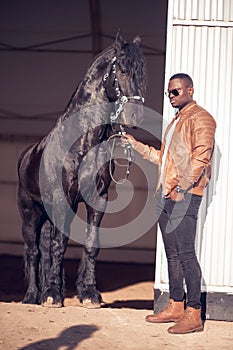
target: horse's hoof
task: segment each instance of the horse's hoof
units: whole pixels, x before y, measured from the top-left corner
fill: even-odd
[[[41,305],[44,307],[56,308],[60,308],[62,307],[62,303],[60,302],[58,302],[54,303],[54,299],[51,297],[47,297],[47,300],[42,303]]]
[[[38,298],[36,293],[36,295],[33,293],[27,293],[24,298],[22,302],[24,304],[38,304]]]
[[[32,300],[24,299],[22,302],[22,304],[28,304],[37,305],[38,303],[38,301],[36,300]]]
[[[90,299],[84,299],[82,302],[83,307],[89,309],[97,309],[101,308],[101,304],[102,303],[94,302]]]

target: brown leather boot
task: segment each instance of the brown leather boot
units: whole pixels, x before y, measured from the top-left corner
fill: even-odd
[[[201,309],[196,309],[191,307],[187,307],[185,311],[184,317],[177,323],[173,326],[168,329],[168,332],[174,334],[182,334],[195,332],[202,331],[203,329],[203,325],[201,317]]]
[[[154,314],[146,316],[145,320],[148,322],[155,323],[177,322],[184,316],[184,302],[177,302],[170,298],[168,306],[162,311],[157,314]]]

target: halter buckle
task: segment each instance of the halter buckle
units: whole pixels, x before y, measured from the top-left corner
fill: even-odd
[[[103,81],[106,81],[108,79],[109,75],[110,74],[106,73],[103,78]]]
[[[127,103],[128,101],[128,97],[124,95],[121,97],[121,102],[123,103]]]
[[[118,57],[114,56],[111,61],[112,64],[116,62],[117,58]]]

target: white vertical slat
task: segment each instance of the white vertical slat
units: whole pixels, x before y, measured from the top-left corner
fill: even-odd
[[[204,18],[204,5],[205,5],[204,1],[202,1],[198,0],[197,9],[198,16],[197,17],[198,20],[203,20]]]
[[[191,11],[191,15],[190,19],[192,19],[196,20],[198,17],[198,0],[193,0],[191,3],[191,8],[192,6]]]
[[[221,184],[221,192],[225,198],[224,203],[221,199],[222,220],[224,217],[224,224],[222,221],[220,229],[218,222],[216,222],[216,226],[219,229],[214,228],[214,234],[215,240],[213,240],[213,249],[212,247],[213,254],[218,257],[218,262],[215,266],[211,265],[210,267],[211,271],[211,277],[210,281],[213,285],[222,284],[222,276],[224,276],[224,245],[225,236],[227,233],[227,226],[226,228],[227,221],[225,216],[227,205],[227,193],[223,194],[225,191],[225,181],[227,180],[221,181],[224,177],[223,170],[227,173],[227,158],[223,156],[221,160],[221,167],[220,171],[221,175],[219,184]],[[222,80],[223,76],[226,80],[226,54],[227,50],[226,41],[226,36],[227,28],[221,28],[220,39],[220,51],[219,80],[218,96],[217,98],[219,103],[218,106],[220,106],[220,101],[224,101],[226,92]],[[229,131],[229,117],[227,114],[227,105],[225,102],[223,107],[218,108],[219,118],[221,114],[228,117],[223,119],[222,123]],[[227,152],[229,140],[227,135],[222,135],[221,139],[219,139],[220,146],[223,152],[225,148]],[[221,235],[218,235],[219,230],[222,230]],[[213,220],[215,223],[215,219],[213,216]],[[214,243],[218,241],[218,244]]]
[[[231,21],[233,21],[233,4],[232,0],[229,0],[229,7],[230,9],[228,11],[229,16],[228,20]]]
[[[209,20],[211,17],[211,3],[215,3],[214,2],[213,0],[205,0],[205,4],[204,15],[204,20]]]
[[[219,2],[217,2],[217,18],[218,20],[229,21],[229,0],[223,0]]]
[[[198,222],[196,247],[202,269],[203,275],[202,290],[233,292],[233,253],[233,237],[232,233],[233,221],[233,184],[232,180],[233,168],[233,124],[232,120],[233,110],[233,30],[232,23],[226,21],[232,18],[232,0],[207,0],[191,2],[187,0],[182,1],[170,0],[169,4],[168,28],[166,60],[165,90],[169,77],[173,74],[179,72],[186,72],[192,76],[195,84],[195,99],[214,116],[217,122],[216,139],[216,144],[213,162],[213,173],[211,181],[203,199]],[[155,287],[164,290],[168,289],[167,264],[161,238],[158,234],[158,240],[155,281]],[[169,120],[173,115],[173,111],[169,105],[169,101],[164,100],[164,117]],[[195,19],[198,15],[198,20],[202,21],[201,25],[191,23],[189,19]]]

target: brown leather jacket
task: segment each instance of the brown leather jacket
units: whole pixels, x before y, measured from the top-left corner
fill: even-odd
[[[191,193],[203,196],[204,188],[208,185],[211,174],[211,162],[214,146],[214,139],[216,123],[213,117],[203,108],[197,105],[196,101],[192,101],[179,112],[168,126],[165,132],[162,145],[160,151],[138,142],[135,148],[143,157],[151,162],[161,166],[162,158],[167,132],[177,118],[179,118],[175,127],[165,161],[164,170],[163,192],[165,196],[169,196],[169,193],[178,185],[183,189]]]

